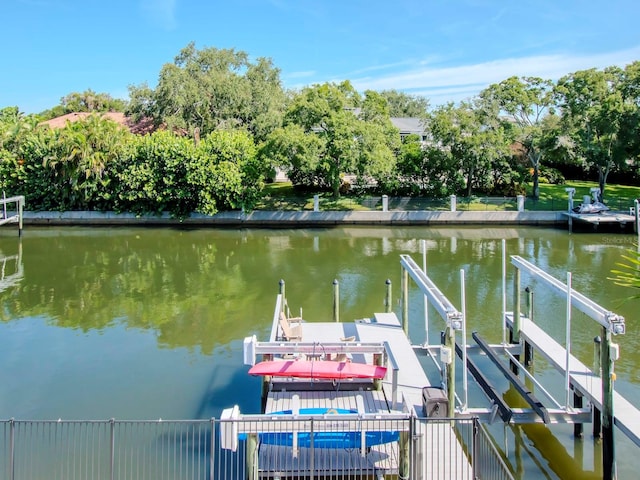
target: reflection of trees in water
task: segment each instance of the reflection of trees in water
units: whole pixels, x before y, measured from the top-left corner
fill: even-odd
[[[116,322],[123,322],[130,328],[156,329],[160,344],[171,346],[198,346],[207,354],[216,346],[246,336],[246,323],[240,321],[241,311],[237,307],[239,301],[253,303],[254,293],[248,288],[242,266],[234,260],[233,249],[219,255],[215,240],[210,241],[202,237],[193,242],[184,242],[181,234],[149,231],[143,231],[137,236],[70,237],[28,240],[25,261],[26,282],[17,288],[0,294],[3,305],[2,319],[6,321],[25,316],[45,316],[58,326],[77,328],[85,331],[104,328]]]
[[[482,331],[491,342],[500,340],[499,313],[501,309],[501,232],[489,231],[490,238],[482,240],[481,229],[384,228],[331,229],[277,230],[73,229],[29,230],[23,241],[24,278],[19,285],[0,293],[0,318],[7,321],[26,316],[45,316],[57,325],[84,330],[102,329],[116,323],[155,331],[161,345],[197,347],[210,354],[214,347],[255,333],[264,338],[269,330],[279,279],[286,280],[288,301],[294,314],[301,308],[308,321],[325,321],[332,316],[332,279],[340,280],[341,317],[344,322],[384,310],[385,279],[392,279],[394,310],[399,313],[400,278],[399,253],[409,253],[421,265],[420,239],[427,239],[429,275],[456,306],[460,304],[459,269],[466,270],[469,329]],[[575,288],[608,308],[626,316],[633,333],[633,303],[618,306],[616,299],[626,296],[624,290],[606,282],[607,273],[625,249],[600,241],[597,235],[569,235],[563,231],[539,229],[519,229],[520,237],[514,237],[508,228],[507,253],[520,255],[561,279],[572,269]],[[551,297],[534,284],[537,320],[558,331],[559,340],[564,336],[564,299]],[[581,324],[576,315],[574,345],[584,363],[591,363],[593,330]],[[640,361],[630,361],[628,352],[640,351],[640,336],[631,334],[619,338],[625,360],[616,367],[620,374]],[[14,239],[0,239],[0,249],[12,255],[16,249]],[[512,302],[512,266],[508,265],[508,310]],[[529,281],[523,277],[522,289]]]

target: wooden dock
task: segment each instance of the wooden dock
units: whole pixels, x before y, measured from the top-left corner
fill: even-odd
[[[358,385],[356,380],[322,388],[308,380],[293,380],[271,379],[274,386],[268,393],[264,413],[312,409],[344,409],[366,414],[373,414],[384,423],[386,415],[409,414],[416,418],[414,435],[418,464],[412,466],[418,478],[441,479],[473,479],[473,470],[464,447],[450,422],[426,421],[422,408],[422,388],[431,385],[400,322],[394,313],[375,313],[372,318],[359,319],[352,323],[326,322],[302,322],[299,341],[308,357],[309,342],[316,346],[313,352],[319,355],[336,349],[336,342],[354,346],[354,352],[349,359],[355,362],[374,363],[374,354],[356,352],[359,345],[384,345],[390,358],[387,375],[382,381],[380,391],[372,388],[371,383]],[[314,471],[334,471],[338,463],[351,472],[397,472],[401,461],[401,449],[396,441],[374,447],[364,458],[356,453],[339,451],[328,452],[321,449],[296,456],[283,447],[263,446],[260,452],[260,472],[272,469],[275,461],[281,470],[299,473],[313,466]],[[271,335],[271,343],[277,343],[280,336],[275,320]],[[297,342],[286,342],[279,345],[295,345]]]
[[[566,350],[540,327],[527,318],[521,317],[521,325],[520,334],[524,341],[530,344],[552,365],[564,375],[566,363]],[[569,362],[570,378],[571,385],[591,402],[597,409],[602,410],[602,379],[571,354]],[[614,390],[614,424],[630,439],[640,447],[640,411],[627,400]],[[509,327],[513,326],[513,315],[508,313],[506,320]]]
[[[572,230],[574,221],[580,223],[592,225],[595,230],[601,225],[614,225],[617,223],[622,229],[629,225],[635,225],[636,221],[635,216],[628,213],[620,212],[606,211],[606,212],[586,214],[582,214],[573,212],[563,212],[563,215],[568,218],[569,230]]]

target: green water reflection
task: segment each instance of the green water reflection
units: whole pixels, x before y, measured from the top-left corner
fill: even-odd
[[[285,279],[289,304],[296,314],[300,308],[307,321],[329,321],[331,314],[333,278],[340,280],[340,313],[345,322],[383,310],[386,278],[393,281],[394,308],[399,314],[400,254],[410,253],[421,265],[421,240],[427,241],[429,274],[455,305],[460,306],[460,269],[465,269],[469,333],[475,329],[493,343],[501,340],[501,240],[506,238],[508,254],[518,254],[564,281],[567,271],[572,271],[574,288],[627,319],[627,336],[617,338],[623,355],[616,366],[617,388],[633,402],[640,397],[640,338],[637,334],[637,303],[620,301],[631,293],[612,284],[606,277],[625,249],[633,247],[633,235],[595,233],[570,235],[564,230],[525,228],[415,228],[350,228],[291,230],[240,230],[127,228],[115,229],[26,229],[21,243],[9,229],[0,231],[0,254],[6,258],[0,292],[0,331],[4,389],[0,398],[0,417],[39,418],[186,418],[219,415],[221,409],[236,403],[246,412],[259,409],[259,383],[246,375],[241,353],[242,338],[253,333],[264,339],[268,335],[279,279]],[[561,342],[565,335],[565,301],[523,276],[523,286],[533,287],[535,319]],[[593,337],[600,332],[594,321],[574,311],[572,339],[574,354],[589,366],[593,357]],[[423,308],[419,291],[411,289],[410,333],[415,344],[424,342]],[[431,341],[437,343],[440,326],[432,312]],[[536,364],[537,374],[552,376],[548,365]],[[511,309],[511,271],[509,267],[508,304]]]

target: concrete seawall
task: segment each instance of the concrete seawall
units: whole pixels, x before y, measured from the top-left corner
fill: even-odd
[[[159,216],[146,215],[142,216],[130,213],[77,211],[73,212],[56,212],[48,211],[38,212],[24,211],[24,225],[42,226],[83,225],[109,226],[130,225],[144,225],[234,227],[273,227],[359,225],[473,225],[539,225],[550,226],[567,224],[567,219],[562,212],[470,211],[385,211],[282,211],[224,212],[211,216],[196,214],[184,219],[176,219],[167,214]]]

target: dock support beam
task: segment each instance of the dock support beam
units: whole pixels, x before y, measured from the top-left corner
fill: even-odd
[[[385,312],[387,313],[391,313],[392,311],[392,283],[390,279],[387,279],[385,283],[386,287],[385,306]]]
[[[403,303],[402,314],[402,326],[404,331],[407,336],[409,332],[409,298],[408,291],[409,279],[409,275],[406,269],[402,269],[402,299]]]
[[[611,338],[612,334],[605,326],[602,327],[602,337],[605,341],[601,344],[602,392],[602,422],[603,480],[615,480],[617,477],[615,459],[615,450],[613,416],[613,362],[611,354]]]
[[[339,283],[337,279],[334,279],[333,284],[333,318],[334,322],[338,322],[340,321],[339,316]]]

